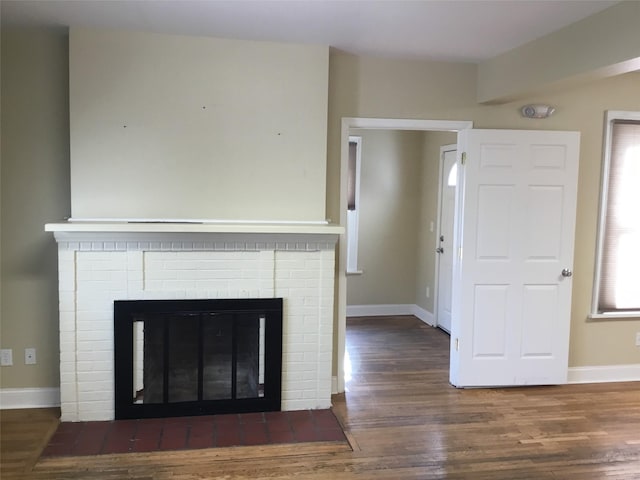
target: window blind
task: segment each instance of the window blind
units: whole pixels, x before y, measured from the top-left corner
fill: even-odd
[[[611,149],[610,154],[603,250],[601,260],[601,270],[598,303],[600,313],[634,310],[640,310],[640,121],[632,120],[614,120],[611,129]]]

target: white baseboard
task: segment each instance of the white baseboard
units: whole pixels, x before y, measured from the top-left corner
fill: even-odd
[[[6,388],[0,390],[0,409],[16,409],[39,408],[56,407],[60,406],[60,388]]]
[[[336,376],[332,376],[331,386],[332,394],[333,395],[339,393],[338,390],[338,377]]]
[[[629,365],[596,366],[588,367],[572,367],[568,369],[568,383],[596,383],[615,382],[640,381],[640,364],[633,364]]]
[[[434,314],[428,311],[417,305],[413,305],[413,314],[422,321],[430,326],[435,326],[435,318]]]
[[[414,315],[414,309],[415,305],[411,304],[381,304],[377,305],[355,305],[347,306],[346,311],[347,317],[370,316],[383,316],[406,315]]]
[[[346,311],[347,317],[372,316],[385,316],[408,315],[413,315],[431,326],[435,326],[435,318],[434,314],[415,304],[381,304],[377,305],[355,305],[347,306]]]

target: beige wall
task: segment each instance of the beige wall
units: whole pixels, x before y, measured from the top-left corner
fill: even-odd
[[[69,215],[68,66],[68,43],[66,35],[39,31],[13,31],[3,28],[1,45],[2,99],[2,157],[1,192],[2,252],[1,281],[2,295],[1,330],[2,348],[13,348],[14,367],[2,367],[0,387],[59,387],[57,272],[57,249],[52,235],[44,232],[44,224]],[[25,347],[36,347],[38,365],[24,366],[24,351]]]
[[[581,132],[581,144],[571,326],[570,355],[569,362],[572,367],[640,363],[640,349],[634,345],[636,331],[640,331],[640,319],[593,321],[588,320],[591,297],[602,148],[603,114],[608,109],[640,111],[640,71],[598,81],[570,90],[524,98],[519,101],[493,106],[475,104],[475,66],[434,62],[415,62],[353,56],[334,51],[331,56],[328,146],[328,216],[337,218],[339,206],[340,142],[340,117],[416,118],[442,120],[472,120],[476,128],[572,130]],[[542,102],[556,106],[558,113],[546,120],[531,120],[520,117],[519,108],[524,104]]]
[[[70,32],[70,81],[71,189],[72,215],[76,218],[139,218],[325,221],[325,187],[328,72],[328,47],[73,28]]]
[[[430,313],[434,313],[435,271],[435,258],[440,150],[440,146],[457,143],[457,136],[455,132],[378,130],[351,129],[350,134],[362,137],[361,210],[360,217],[359,268],[364,271],[362,275],[348,275],[347,280],[347,305],[416,304]],[[430,222],[434,223],[434,232],[430,231]],[[430,296],[426,296],[426,287],[430,289]]]
[[[349,133],[362,137],[359,220],[358,268],[364,272],[360,275],[348,275],[347,305],[408,304],[415,303],[418,227],[420,203],[420,188],[422,145],[422,132],[383,130],[354,130]]]
[[[571,88],[601,78],[623,74],[640,68],[640,36],[637,31],[640,20],[640,2],[633,0],[622,2],[550,34],[480,63],[478,71],[478,102],[500,102],[523,97],[527,91],[531,93]]]
[[[434,308],[435,282],[435,271],[437,239],[438,206],[440,146],[457,143],[457,134],[452,132],[437,132],[423,132],[422,161],[423,169],[421,177],[421,193],[419,223],[417,269],[416,290],[414,303],[428,312],[435,314]],[[430,297],[426,296],[426,287],[430,289]],[[433,232],[429,231],[431,221],[434,226]]]
[[[640,349],[634,346],[635,331],[640,331],[640,319],[595,322],[587,320],[591,296],[602,145],[603,113],[607,109],[640,111],[640,72],[595,82],[572,90],[526,98],[521,101],[497,106],[478,106],[475,97],[476,69],[473,65],[404,61],[359,57],[333,52],[330,59],[327,183],[328,217],[339,219],[340,119],[344,116],[471,120],[480,128],[575,130],[582,132],[581,143],[570,355],[570,366],[640,364]],[[2,219],[2,348],[13,348],[16,366],[2,368],[1,387],[58,386],[56,268],[55,244],[50,234],[43,233],[43,224],[70,214],[69,185],[66,36],[44,31],[12,32],[2,29]],[[521,118],[518,111],[522,103],[547,102],[557,106],[557,113],[548,120],[530,120]],[[21,366],[24,347],[38,347],[38,366]]]

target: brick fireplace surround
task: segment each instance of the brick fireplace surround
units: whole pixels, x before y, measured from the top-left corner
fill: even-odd
[[[330,407],[335,263],[335,246],[342,227],[329,225],[270,224],[67,222],[46,225],[46,230],[53,232],[58,243],[59,271],[61,418],[62,422],[114,420],[113,300],[126,300],[225,298],[283,298],[283,342],[282,409],[287,411]]]

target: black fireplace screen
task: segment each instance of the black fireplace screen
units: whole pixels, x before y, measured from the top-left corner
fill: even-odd
[[[176,300],[114,301],[115,413],[116,419],[265,411],[279,411],[281,407],[282,327],[282,299],[226,299],[222,300]]]

